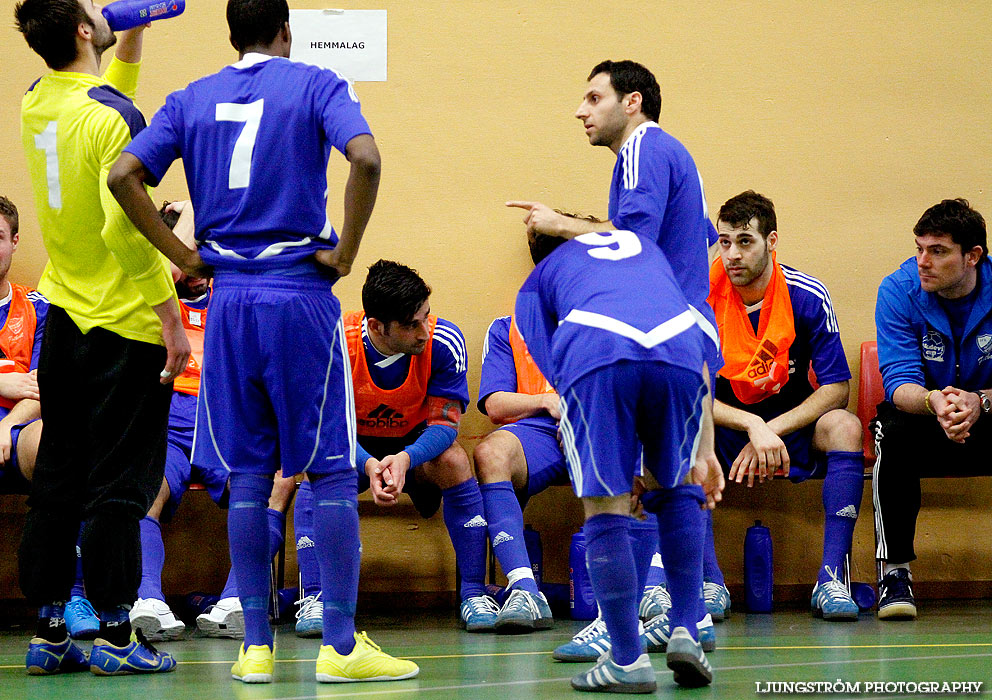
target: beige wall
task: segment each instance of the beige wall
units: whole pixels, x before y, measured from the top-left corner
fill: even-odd
[[[518,212],[502,208],[508,198],[533,198],[570,209],[604,216],[613,155],[604,148],[591,149],[573,116],[590,67],[603,58],[633,58],[654,69],[663,90],[662,126],[686,144],[704,177],[711,213],[738,191],[751,187],[773,198],[778,208],[782,260],[819,277],[830,287],[853,369],[860,341],[874,338],[873,307],[877,282],[912,252],[911,226],[926,207],[947,196],[965,196],[985,215],[992,215],[989,81],[991,5],[987,3],[906,1],[809,3],[773,0],[763,3],[644,1],[584,4],[559,0],[357,3],[335,0],[335,6],[389,10],[389,81],[356,86],[382,152],[384,167],[379,199],[354,275],[338,286],[345,307],[357,306],[363,267],[383,256],[416,266],[435,289],[431,307],[463,328],[471,356],[469,384],[475,394],[484,332],[491,318],[510,311],[517,286],[529,269]],[[150,116],[169,92],[232,61],[220,0],[192,2],[184,17],[155,25],[149,34],[138,105]],[[22,210],[22,240],[12,274],[15,281],[36,282],[44,262],[18,134],[18,103],[22,93],[45,69],[9,24],[11,0],[3,0],[0,21],[4,61],[0,108],[0,191],[15,200]],[[448,552],[440,522],[421,524],[420,541],[405,542],[413,519],[390,519],[382,537],[403,533],[400,551]],[[332,221],[340,222],[344,160],[333,158]],[[438,568],[424,571],[423,586],[451,585],[451,557],[440,557]],[[186,188],[177,164],[158,190],[159,199],[183,197]],[[462,429],[468,446],[492,426],[473,408]],[[365,588],[397,578],[391,572],[369,571],[367,546]],[[804,520],[806,510],[788,497],[773,507]],[[801,546],[794,554],[804,570],[817,566]],[[293,8],[320,8],[327,3],[297,0]],[[809,551],[817,552],[818,526],[813,523]],[[735,551],[743,535],[727,533]],[[992,578],[987,563],[979,578]],[[567,510],[574,526],[579,513]]]

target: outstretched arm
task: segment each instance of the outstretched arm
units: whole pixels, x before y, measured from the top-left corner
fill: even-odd
[[[540,202],[514,200],[506,202],[506,206],[520,208],[527,210],[527,214],[524,219],[528,233],[536,233],[567,238],[571,239],[586,233],[611,231],[615,228],[610,221],[596,222],[565,216],[557,212]]]

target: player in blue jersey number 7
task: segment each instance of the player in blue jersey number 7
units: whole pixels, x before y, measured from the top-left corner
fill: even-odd
[[[285,0],[228,0],[227,19],[239,61],[170,95],[139,142],[134,140],[112,169],[108,183],[130,218],[159,249],[187,274],[202,276],[204,263],[215,268],[215,286],[207,322],[193,461],[204,467],[230,469],[229,540],[244,615],[245,639],[231,676],[245,682],[271,682],[274,666],[272,633],[267,618],[268,566],[266,508],[275,472],[308,474],[315,493],[314,525],[324,604],[323,644],[317,657],[316,678],[322,682],[403,679],[418,674],[417,664],[388,656],[354,627],[360,555],[355,465],[355,410],[340,306],[331,289],[336,278],[349,273],[377,196],[380,156],[351,84],[333,71],[290,61],[289,9]],[[196,223],[197,253],[186,246],[163,224],[142,185],[157,183],[178,156],[183,160]],[[326,169],[332,147],[345,154],[351,165],[344,198],[344,221],[339,241],[328,219]]]
[[[645,508],[657,515],[661,549],[672,600],[667,662],[680,686],[700,686],[712,682],[712,672],[698,639],[697,625],[702,586],[703,506],[712,508],[721,497],[724,481],[713,447],[713,429],[707,365],[712,346],[691,310],[661,249],[629,230],[583,234],[570,241],[531,232],[527,235],[536,267],[517,295],[515,320],[536,364],[559,393],[560,430],[572,485],[584,505],[588,571],[612,644],[592,669],[571,679],[573,688],[585,691],[654,692],[657,683],[638,628],[638,591],[629,531],[633,522],[629,510],[635,467],[642,447],[644,469],[658,482],[641,497]],[[648,295],[632,293],[631,280],[655,293]]]

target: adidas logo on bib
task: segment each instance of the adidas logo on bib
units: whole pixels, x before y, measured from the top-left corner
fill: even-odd
[[[836,512],[837,516],[855,519],[858,517],[858,512],[854,505],[849,505]]]
[[[468,528],[482,527],[486,527],[488,524],[482,515],[477,515],[465,523],[464,523],[463,527]]]
[[[297,551],[306,548],[311,548],[315,547],[315,543],[312,539],[305,535],[297,539]]]
[[[504,531],[500,531],[492,541],[493,547],[497,546],[500,544],[514,540],[514,538]]]

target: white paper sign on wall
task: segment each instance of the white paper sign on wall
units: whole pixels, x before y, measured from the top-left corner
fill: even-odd
[[[290,21],[293,40],[291,54],[292,59],[335,70],[351,81],[385,81],[387,77],[387,10],[328,10],[290,10]]]

